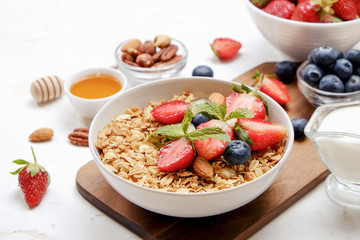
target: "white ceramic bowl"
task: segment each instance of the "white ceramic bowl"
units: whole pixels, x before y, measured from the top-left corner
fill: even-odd
[[[102,108],[94,118],[90,127],[89,142],[90,149],[96,163],[104,177],[115,190],[124,197],[135,204],[151,211],[162,214],[179,217],[201,217],[219,214],[227,212],[242,206],[253,200],[261,194],[270,186],[277,176],[288,158],[292,148],[294,136],[292,124],[287,114],[281,106],[267,96],[260,93],[268,102],[270,111],[269,117],[272,122],[277,122],[287,127],[288,135],[284,155],[277,165],[263,175],[257,178],[252,181],[230,189],[206,193],[174,193],[151,189],[134,184],[120,177],[113,173],[106,167],[102,163],[98,151],[95,146],[98,131],[104,128],[111,120],[115,116],[123,113],[126,108],[133,106],[144,107],[151,101],[157,101],[168,99],[174,95],[179,94],[185,89],[190,87],[191,92],[196,96],[201,97],[206,97],[213,92],[221,92],[225,95],[232,92],[231,86],[232,82],[210,78],[198,77],[190,78],[175,78],[156,81],[146,84],[140,85],[130,89],[113,99]]]
[[[116,48],[115,53],[115,57],[117,64],[118,68],[127,76],[130,82],[134,85],[145,83],[156,80],[161,79],[172,77],[179,73],[185,66],[187,62],[188,55],[188,51],[186,47],[183,43],[178,40],[172,38],[172,43],[178,47],[177,55],[182,55],[182,59],[175,63],[167,66],[154,68],[135,67],[123,62],[121,58],[122,52],[121,50],[123,46],[128,40],[123,42]],[[148,38],[144,40],[149,40]]]
[[[93,118],[96,114],[104,105],[107,102],[111,99],[119,95],[127,89],[128,85],[128,81],[125,75],[119,71],[115,69],[111,68],[91,68],[82,70],[72,75],[67,79],[65,81],[64,86],[64,90],[69,100],[75,109],[83,116],[89,118]],[[105,98],[91,99],[87,99],[83,98],[73,95],[70,91],[71,86],[82,78],[89,75],[95,74],[97,73],[101,73],[109,75],[115,78],[121,83],[122,87],[120,91],[110,96]]]
[[[353,20],[339,23],[311,23],[289,20],[274,16],[265,12],[254,5],[248,0],[244,0],[244,1],[252,19],[259,30],[262,34],[272,45],[283,53],[298,61],[302,61],[306,60],[308,54],[315,48],[322,45],[327,45],[344,52],[350,49],[360,41],[360,19]]]
[[[314,107],[318,107],[324,104],[347,102],[359,101],[360,99],[360,91],[339,93],[324,91],[312,86],[305,81],[302,77],[301,73],[304,68],[309,62],[305,61],[298,67],[297,72],[297,85],[300,91],[304,96],[310,104],[311,103]]]

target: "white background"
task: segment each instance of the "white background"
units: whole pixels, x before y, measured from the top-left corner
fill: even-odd
[[[231,80],[250,69],[264,62],[290,59],[268,44],[251,21],[242,0],[226,0],[222,1],[208,0],[179,0],[175,1],[157,0],[37,0],[31,1],[19,0],[0,0],[0,100],[1,106],[0,145],[2,154],[0,172],[0,239],[136,239],[137,236],[95,208],[78,193],[75,186],[75,177],[78,170],[92,159],[89,148],[70,145],[66,136],[75,128],[89,126],[90,120],[84,119],[74,110],[65,96],[49,104],[37,105],[30,93],[30,83],[42,76],[57,75],[64,79],[75,72],[90,67],[107,67],[115,64],[114,51],[117,45],[124,40],[132,37],[151,38],[160,33],[165,33],[184,42],[189,50],[189,62],[179,76],[190,76],[193,68],[202,63],[213,68],[216,78]],[[360,236],[360,212],[341,208],[331,202],[327,197],[322,183],[312,191],[251,237],[251,239],[356,239]],[[18,167],[11,161],[20,158],[33,161],[29,145],[33,145],[38,161],[45,166],[50,173],[52,181],[47,193],[39,206],[31,210],[27,207],[17,183],[17,177],[8,174]],[[243,45],[237,57],[230,61],[220,62],[211,52],[209,45],[216,37],[229,37],[240,41]],[[51,127],[55,133],[53,140],[46,143],[31,144],[27,139],[31,132],[39,127]]]

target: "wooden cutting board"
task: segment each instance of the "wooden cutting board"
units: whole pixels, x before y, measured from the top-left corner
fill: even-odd
[[[263,194],[253,201],[242,207],[227,213],[215,216],[202,218],[178,218],[160,215],[141,208],[128,201],[116,192],[105,180],[98,169],[94,161],[91,161],[79,169],[76,178],[76,185],[79,193],[93,205],[144,239],[246,239],[281,213],[325,179],[329,173],[318,156],[312,142],[308,138],[296,140],[290,157],[275,181]],[[314,109],[304,98],[298,89],[295,81],[287,86],[292,100],[284,107],[291,119],[297,117],[303,117],[309,119]],[[274,72],[275,62],[261,64],[233,80],[250,85],[254,84],[251,78],[255,73],[255,69],[269,74]]]

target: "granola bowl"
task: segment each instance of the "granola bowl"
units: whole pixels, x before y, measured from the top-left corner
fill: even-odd
[[[145,171],[146,166],[137,166],[136,159],[132,159],[134,152],[124,152],[120,158],[125,158],[125,162],[118,167],[123,168],[129,167],[128,171],[115,173],[114,167],[104,164],[102,157],[105,151],[100,151],[98,146],[104,143],[98,139],[106,138],[108,133],[102,131],[114,121],[128,119],[130,112],[136,110],[125,110],[137,105],[138,109],[146,109],[150,102],[158,102],[171,99],[174,95],[178,95],[188,88],[194,97],[205,97],[214,92],[220,92],[225,95],[231,93],[233,82],[211,78],[197,77],[188,78],[170,78],[136,86],[126,91],[106,104],[95,117],[90,127],[89,140],[90,150],[99,169],[106,180],[118,193],[131,202],[143,208],[159,214],[178,217],[202,217],[215,215],[227,212],[243,206],[261,195],[274,181],[288,158],[293,146],[294,136],[292,124],[287,114],[281,106],[264,94],[260,93],[267,102],[269,107],[269,120],[283,125],[287,130],[287,136],[282,146],[282,153],[274,165],[258,177],[240,184],[219,190],[190,192],[185,189],[178,191],[169,188],[169,178],[160,180],[153,179],[150,172],[135,182],[130,181],[137,177],[140,172]],[[107,152],[108,157],[121,151],[127,144],[121,136],[115,136],[109,139],[114,148],[114,152]],[[124,134],[133,139],[129,144],[136,144],[139,133],[137,129],[130,129],[127,133],[126,128]],[[191,185],[197,189],[196,180],[198,176],[193,175]],[[170,181],[182,180],[183,175],[177,174],[177,178]],[[146,150],[145,146],[140,146],[139,149]],[[150,157],[142,157],[146,162]],[[155,163],[152,169],[158,168]],[[224,180],[226,184],[232,182]],[[120,131],[125,130],[119,127]]]
[[[177,46],[178,48],[176,55],[173,59],[169,61],[165,64],[159,62],[150,67],[144,67],[134,66],[126,63],[122,57],[123,53],[122,49],[127,42],[131,40],[127,40],[118,45],[115,51],[115,59],[118,67],[127,77],[131,83],[131,85],[136,85],[152,81],[176,76],[185,66],[187,62],[188,51],[185,45],[180,41],[173,38],[171,40],[171,45]],[[161,49],[157,48],[157,52]]]

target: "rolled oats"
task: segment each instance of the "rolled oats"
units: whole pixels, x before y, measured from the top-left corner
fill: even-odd
[[[227,163],[222,156],[210,162],[214,170],[214,174],[209,178],[202,178],[196,174],[191,167],[171,173],[167,173],[160,170],[157,166],[157,162],[158,154],[161,143],[152,141],[149,137],[150,134],[163,125],[155,121],[151,114],[151,109],[165,101],[161,102],[150,102],[148,105],[141,109],[137,107],[130,107],[123,113],[114,117],[111,122],[98,132],[98,138],[95,145],[99,151],[102,162],[105,166],[115,174],[129,181],[144,187],[170,192],[187,193],[193,193],[212,192],[230,188],[240,185],[253,180],[267,172],[277,164],[283,156],[284,148],[284,143],[275,148],[269,148],[263,151],[253,153],[250,160],[246,164],[240,165],[232,165]],[[189,104],[195,98],[187,88],[180,96],[175,96],[170,100],[183,100]]]

